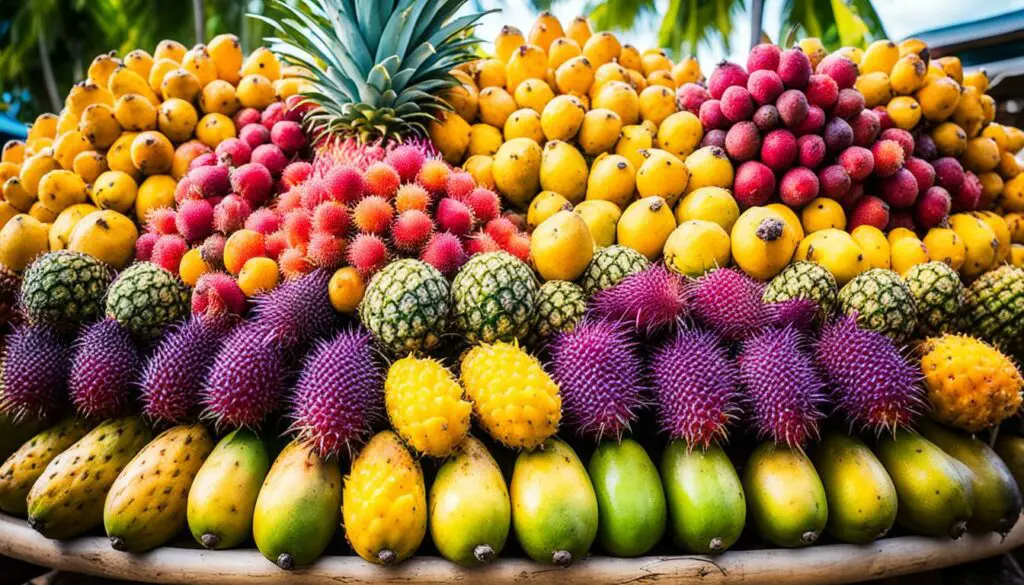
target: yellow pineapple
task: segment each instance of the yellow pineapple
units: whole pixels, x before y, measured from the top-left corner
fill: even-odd
[[[435,457],[447,457],[468,432],[472,405],[463,399],[463,389],[448,370],[436,360],[412,357],[407,357],[394,362],[390,367],[385,384],[385,399],[387,411],[392,424],[403,440],[418,452]]]
[[[461,367],[461,379],[468,396],[472,400],[474,412],[484,429],[493,437],[509,447],[533,449],[556,432],[561,418],[561,399],[558,386],[543,369],[537,359],[513,344],[499,342],[494,344],[483,344],[473,348],[464,355]]]

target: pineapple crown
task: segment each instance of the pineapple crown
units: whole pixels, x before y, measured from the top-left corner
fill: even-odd
[[[286,15],[277,21],[258,15],[251,16],[267,23],[279,35],[267,39],[272,50],[286,61],[308,69],[310,88],[303,92],[306,100],[316,106],[305,119],[310,129],[319,136],[330,135],[354,136],[364,143],[379,139],[398,140],[411,135],[424,135],[426,125],[441,111],[451,110],[450,105],[438,96],[459,83],[449,72],[453,68],[475,58],[471,48],[479,41],[472,34],[472,27],[486,12],[454,16],[467,0],[299,0],[295,2],[275,0],[276,7]]]

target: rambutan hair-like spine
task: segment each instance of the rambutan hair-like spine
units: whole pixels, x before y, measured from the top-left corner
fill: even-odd
[[[90,418],[111,418],[124,412],[132,403],[142,367],[140,353],[131,336],[118,322],[112,319],[104,319],[84,327],[74,345],[68,385],[71,401],[79,413]]]
[[[662,265],[658,264],[626,277],[620,283],[596,293],[592,300],[595,313],[605,319],[618,320],[631,324],[637,332],[648,335],[652,335],[664,330],[677,327],[687,315],[690,307],[688,290],[685,278],[669,271]]]

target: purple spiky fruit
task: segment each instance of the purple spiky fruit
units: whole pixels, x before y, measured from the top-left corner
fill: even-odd
[[[234,329],[225,339],[212,364],[203,392],[202,400],[208,417],[216,421],[217,427],[237,427],[258,428],[268,415],[278,409],[283,403],[286,368],[284,349],[274,341],[272,335],[257,323],[250,322]]]
[[[552,339],[550,364],[553,379],[558,383],[562,399],[562,409],[565,422],[579,436],[597,441],[605,437],[619,438],[628,430],[644,403],[642,396],[644,389],[643,364],[630,328],[625,323],[605,320],[585,319],[570,331],[557,333]]]
[[[799,449],[810,439],[818,436],[818,424],[825,417],[821,407],[826,403],[825,383],[808,351],[806,337],[792,326],[780,329],[768,328],[744,341],[739,358],[740,378],[751,406],[755,427],[759,435]]]
[[[56,329],[43,325],[22,325],[15,327],[6,338],[0,370],[0,412],[18,420],[45,420],[58,413],[67,400],[67,379],[70,363],[70,344]]]
[[[664,329],[674,327],[687,315],[689,306],[686,290],[686,280],[681,276],[671,272],[660,264],[628,276],[616,285],[603,290],[596,294],[593,299],[595,311],[598,315],[610,320],[618,320],[631,324],[639,333],[652,334]]]
[[[142,363],[139,351],[130,334],[114,319],[103,319],[84,328],[74,344],[68,383],[68,390],[72,403],[79,413],[86,417],[102,419],[115,417],[128,409],[133,401]]]
[[[879,332],[858,328],[855,317],[845,317],[825,326],[820,334],[815,353],[816,361],[824,373],[837,406],[848,418],[850,423],[879,432],[883,430],[893,431],[897,428],[909,425],[923,409],[924,401],[920,383],[920,371],[909,364],[906,358],[890,337]]]
[[[302,277],[289,280],[269,293],[258,297],[254,311],[253,322],[266,332],[268,339],[286,349],[292,349],[312,342],[329,334],[336,323],[337,313],[333,308],[327,293],[331,272],[324,270],[315,270]]]
[[[306,358],[292,396],[289,417],[292,421],[290,430],[295,431],[300,439],[309,442],[319,455],[325,457],[342,454],[353,455],[367,438],[372,435],[375,425],[386,418],[383,389],[384,371],[370,333],[360,326],[339,332],[333,339],[319,341]]]
[[[765,307],[762,301],[763,285],[738,270],[730,268],[721,268],[704,275],[697,280],[692,293],[692,309],[695,316],[704,326],[715,332],[728,341],[740,341],[758,332],[766,323]]]
[[[726,346],[718,335],[712,332],[693,328],[680,330],[673,339],[667,341],[654,350],[649,363],[649,375],[652,385],[659,428],[672,439],[682,439],[691,447],[707,447],[713,442],[726,440],[729,424],[741,414],[741,395],[739,391],[739,371]]]
[[[809,330],[817,323],[821,314],[820,306],[813,300],[806,298],[796,298],[772,303],[766,303],[764,309],[765,319],[768,324],[775,327],[781,327],[792,326],[799,330]]]
[[[192,419],[200,411],[202,391],[221,344],[229,329],[228,322],[206,319],[200,316],[195,316],[177,325],[165,335],[145,364],[141,382],[143,414],[155,421],[167,424],[183,424]]]

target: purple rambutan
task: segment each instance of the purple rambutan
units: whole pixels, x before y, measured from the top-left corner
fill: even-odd
[[[386,418],[383,395],[384,370],[372,341],[371,333],[360,327],[339,332],[333,339],[319,341],[306,358],[292,395],[289,417],[292,421],[290,431],[296,432],[300,440],[307,441],[323,458],[344,453],[351,455],[371,435],[376,424]]]
[[[824,326],[816,347],[816,361],[824,373],[837,406],[848,418],[851,424],[869,428],[877,432],[906,426],[923,410],[924,402],[919,382],[920,371],[911,365],[891,338],[879,332],[858,328],[855,317],[846,317]]]
[[[145,365],[141,379],[142,413],[152,420],[168,424],[182,424],[198,413],[202,392],[212,365],[231,322],[227,320],[212,320],[195,316],[177,325],[164,336]]]
[[[730,268],[720,268],[704,275],[698,279],[692,290],[692,309],[695,316],[703,325],[717,333],[728,341],[740,341],[755,333],[765,324],[766,318],[762,297],[763,285],[738,270]]]
[[[663,329],[673,327],[687,315],[689,305],[685,278],[669,271],[663,265],[659,264],[626,277],[616,285],[605,289],[596,294],[593,299],[596,313],[608,319],[619,320],[632,324],[636,331],[650,335]]]
[[[793,326],[780,329],[768,328],[744,341],[739,358],[740,379],[752,408],[753,419],[759,435],[796,448],[802,447],[807,440],[818,435],[818,422],[825,417],[820,407],[826,402],[825,383],[806,349],[806,338]]]
[[[672,439],[684,439],[689,447],[706,447],[716,441],[724,441],[727,437],[727,428],[741,413],[741,395],[739,391],[739,371],[725,344],[715,333],[693,328],[679,330],[674,338],[657,347],[652,353],[649,368],[659,426]]]
[[[592,319],[585,319],[570,331],[557,333],[552,340],[550,365],[553,378],[559,385],[566,424],[580,436],[597,441],[606,437],[620,438],[630,427],[644,403],[642,396],[644,391],[643,364],[630,328],[621,322]]]
[[[820,306],[813,300],[805,298],[796,298],[783,301],[765,304],[764,309],[766,324],[776,327],[792,326],[799,330],[809,330],[817,323],[821,313]]]
[[[94,323],[83,329],[74,345],[68,384],[68,389],[71,401],[79,413],[86,417],[104,419],[119,415],[129,407],[134,397],[134,386],[138,381],[141,369],[140,354],[130,335],[117,321],[108,318]]]
[[[58,413],[66,401],[67,381],[70,364],[70,347],[67,341],[56,329],[43,325],[22,325],[15,327],[6,338],[0,370],[0,414],[5,414],[19,420],[44,420]]]
[[[268,340],[287,349],[295,348],[328,335],[336,324],[337,314],[334,310],[326,293],[332,273],[326,270],[317,269],[302,277],[287,281],[272,291],[257,298],[252,320],[263,330]]]
[[[284,350],[279,344],[274,343],[266,328],[257,323],[249,322],[234,329],[225,339],[214,359],[202,393],[207,416],[215,420],[218,427],[259,427],[266,417],[282,405],[285,391],[286,368]]]

